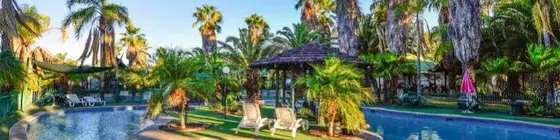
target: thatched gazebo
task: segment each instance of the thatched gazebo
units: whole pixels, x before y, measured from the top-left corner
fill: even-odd
[[[255,62],[250,65],[251,68],[266,69],[274,69],[276,78],[275,77],[276,107],[280,106],[279,98],[280,94],[280,79],[282,79],[282,89],[283,102],[285,102],[287,83],[286,85],[287,75],[287,71],[291,71],[291,79],[295,79],[296,74],[306,74],[313,70],[309,64],[322,63],[329,55],[337,57],[345,62],[354,64],[360,67],[368,67],[369,63],[355,56],[351,56],[340,51],[336,48],[330,47],[325,45],[313,44],[307,44],[302,46],[284,51],[284,52],[272,56]],[[295,108],[295,92],[293,87],[291,93],[292,108]]]

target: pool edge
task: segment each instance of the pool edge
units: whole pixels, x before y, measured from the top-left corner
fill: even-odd
[[[9,128],[9,135],[8,140],[27,140],[27,130],[28,124],[33,122],[38,118],[43,115],[48,113],[52,113],[64,111],[74,111],[91,110],[105,108],[124,107],[128,108],[141,107],[146,107],[146,105],[114,105],[112,106],[105,106],[85,107],[71,108],[67,108],[52,110],[38,112],[24,118],[20,120]]]
[[[545,124],[539,123],[529,122],[525,121],[513,120],[504,119],[492,118],[481,117],[467,116],[458,115],[450,114],[438,114],[428,113],[418,112],[404,111],[389,109],[377,107],[361,107],[362,109],[373,110],[380,110],[389,112],[402,113],[420,115],[429,116],[433,116],[450,118],[460,118],[473,120],[482,121],[495,121],[511,123],[516,123],[528,125],[538,126],[543,127],[547,127],[559,130],[560,132],[560,125]]]

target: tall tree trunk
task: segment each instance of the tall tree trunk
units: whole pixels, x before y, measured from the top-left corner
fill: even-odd
[[[388,42],[388,46],[391,52],[395,53],[399,55],[407,53],[406,43],[407,35],[407,27],[410,21],[410,17],[409,13],[402,9],[402,5],[408,4],[409,0],[386,0],[387,6],[388,7],[387,12],[387,16],[386,21],[387,19],[386,39]]]
[[[478,60],[481,37],[480,27],[481,25],[480,0],[450,0],[449,5],[450,17],[451,19],[448,31],[450,35],[453,42],[454,49],[455,55],[460,62],[469,69],[473,67],[471,63]],[[475,71],[469,71],[472,73]]]
[[[341,51],[350,55],[354,56],[357,54],[358,40],[357,35],[358,19],[360,15],[358,4],[358,0],[336,0],[336,12],[338,27],[337,25],[338,31],[338,44]]]
[[[181,105],[180,113],[179,117],[180,115],[180,121],[181,127],[182,129],[186,129],[187,120],[187,116],[185,112],[186,112],[187,104],[186,102]]]
[[[201,34],[203,41],[203,48],[207,54],[211,54],[216,51],[216,44],[217,46],[216,39],[216,33],[214,29],[213,28],[211,29],[206,29],[202,31],[201,30]]]
[[[543,24],[543,41],[545,46],[547,47],[551,47],[552,41],[551,37],[551,33],[549,33],[553,30],[549,28],[551,26],[547,26],[545,25],[550,25],[550,21],[548,21],[549,17],[550,8],[548,0],[540,0],[536,1],[540,4],[540,8],[542,15],[541,19]],[[547,86],[545,86],[547,91],[546,92],[542,94],[541,101],[541,105],[546,105],[548,96],[553,96],[554,94],[554,74],[551,72],[547,72],[546,78],[546,82]],[[544,24],[544,23],[548,23],[549,24]]]
[[[317,29],[318,25],[317,10],[312,0],[305,0],[304,7],[301,12],[301,22],[313,27],[316,29]]]
[[[12,41],[14,37],[12,36],[14,35],[11,35],[5,32],[2,32],[2,38],[1,42],[2,42],[1,50],[3,51],[10,50],[15,51],[13,47],[13,43]]]
[[[416,13],[416,17],[417,35],[418,35],[417,40],[417,79],[416,83],[417,89],[417,97],[420,97],[422,93],[422,89],[421,84],[422,80],[421,67],[421,59],[420,55],[422,54],[422,47],[421,47],[423,43],[421,42],[422,34],[422,27],[420,24],[419,17],[419,13]]]
[[[251,42],[255,45],[257,42],[259,38],[260,34],[260,33],[258,28],[252,28],[250,29],[251,35]]]
[[[259,100],[259,83],[260,77],[259,70],[255,69],[248,69],[246,75],[247,79],[244,83],[244,86],[247,93],[248,97],[246,102],[251,103],[256,103],[257,100]]]

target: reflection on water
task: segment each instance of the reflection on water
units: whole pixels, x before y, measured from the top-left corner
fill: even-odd
[[[519,127],[502,124],[491,124],[479,122],[475,122],[464,120],[451,120],[449,121],[442,118],[424,117],[420,116],[389,113],[381,111],[373,112],[367,110],[364,112],[367,122],[371,125],[370,129],[379,134],[386,140],[560,140],[560,134],[551,130],[538,129]]]
[[[27,136],[29,140],[54,140],[58,139],[71,140],[79,139],[96,140],[113,140],[130,139],[134,137],[134,134],[140,130],[140,122],[143,115],[144,111],[106,111],[104,112],[85,112],[63,113],[52,113],[44,115],[38,118],[38,120],[30,125]]]

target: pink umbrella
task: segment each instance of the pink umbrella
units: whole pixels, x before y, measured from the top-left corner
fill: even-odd
[[[472,82],[471,77],[469,73],[469,70],[466,70],[463,75],[463,79],[461,87],[461,92],[465,94],[475,94],[476,92],[475,88],[473,84],[473,80]]]

